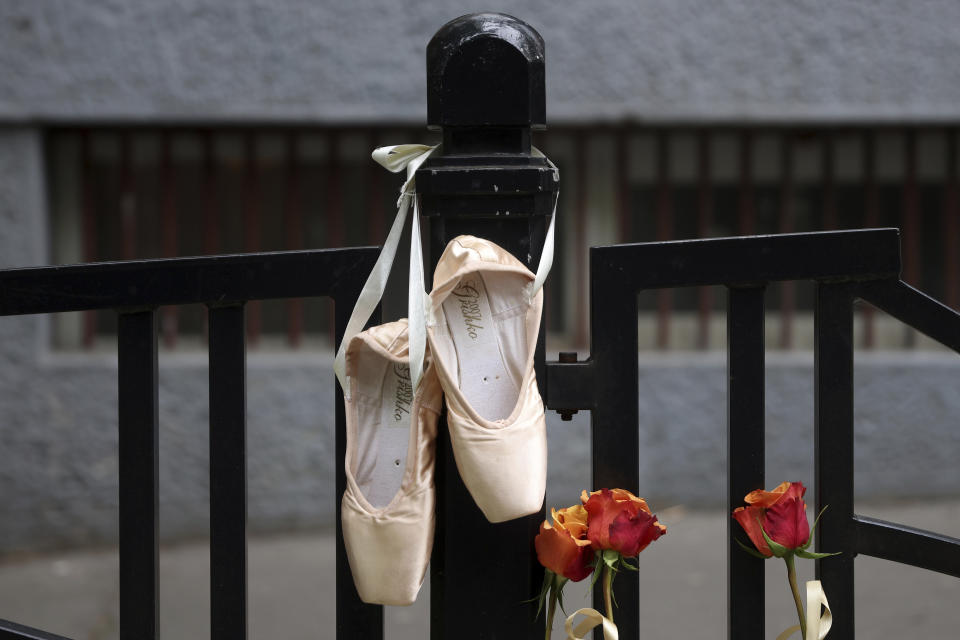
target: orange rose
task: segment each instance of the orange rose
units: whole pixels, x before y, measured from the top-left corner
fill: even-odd
[[[635,556],[666,532],[666,527],[659,523],[644,500],[623,489],[604,489],[588,494],[585,490],[580,497],[589,516],[588,538],[595,550],[614,550],[627,557]]]
[[[582,505],[576,505],[560,510],[552,509],[553,525],[545,520],[540,527],[540,532],[534,540],[538,559],[543,566],[556,574],[574,581],[579,581],[590,575],[593,569],[590,565],[593,555],[587,535],[587,511]]]
[[[734,510],[733,517],[742,527],[758,551],[767,558],[774,555],[763,534],[764,530],[771,540],[787,549],[804,548],[810,537],[810,530],[806,514],[806,505],[803,499],[806,489],[801,483],[783,482],[771,491],[755,490],[745,496],[744,500],[748,505]]]

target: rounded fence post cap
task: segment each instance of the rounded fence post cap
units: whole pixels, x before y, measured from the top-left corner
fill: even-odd
[[[500,13],[476,13],[459,17],[449,22],[438,30],[427,46],[428,123],[431,128],[443,127],[500,126],[538,127],[545,125],[545,98],[544,41],[538,32],[526,23],[512,16]]]

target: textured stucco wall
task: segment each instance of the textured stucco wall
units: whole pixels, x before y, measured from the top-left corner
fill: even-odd
[[[0,448],[0,550],[105,543],[115,540],[117,522],[116,368],[110,357],[46,355],[14,371],[4,366],[0,387],[5,405]],[[248,487],[251,529],[258,531],[303,529],[331,525],[334,513],[333,382],[329,356],[263,356],[249,357]],[[960,480],[960,424],[960,358],[935,355],[913,360],[880,356],[857,360],[856,473],[858,496],[871,498],[955,496]],[[671,357],[641,358],[640,491],[660,508],[674,504],[721,504],[725,497],[725,367],[721,354],[704,358]],[[160,474],[161,532],[165,540],[205,535],[208,525],[207,367],[202,356],[167,357],[161,360]],[[813,482],[813,423],[812,366],[807,358],[772,356],[768,368],[767,399],[768,484],[785,479]],[[560,506],[574,502],[582,489],[590,486],[588,412],[582,412],[568,423],[549,413],[549,505]],[[0,322],[0,340],[10,336],[9,318]]]
[[[16,400],[11,400],[11,380],[5,377],[0,384],[5,402],[0,460],[0,550],[9,548],[109,542],[115,539],[117,524],[117,377],[115,357],[103,356],[72,358],[48,354],[15,374],[25,382],[15,389]],[[332,381],[328,357],[319,361],[298,357],[299,362],[252,358],[248,367],[248,492],[251,527],[256,530],[291,530],[332,523],[333,489]],[[160,476],[161,530],[165,538],[202,535],[207,531],[209,514],[207,366],[202,356],[161,361],[160,402]],[[6,319],[2,320],[0,334],[6,337]]]
[[[241,119],[335,121],[405,120],[422,123],[425,116],[424,49],[431,36],[445,21],[480,8],[466,0],[344,2],[292,0],[244,0],[233,2],[114,0],[4,0],[0,12],[0,119]],[[654,0],[565,3],[525,0],[496,4],[496,8],[524,19],[540,31],[547,44],[548,117],[553,120],[632,117],[642,119],[955,119],[960,111],[960,38],[956,38],[960,4],[949,0],[918,2],[887,0],[842,2],[735,0]]]

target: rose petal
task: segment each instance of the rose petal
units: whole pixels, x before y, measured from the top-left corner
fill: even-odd
[[[654,516],[644,511],[640,511],[633,517],[622,511],[609,528],[609,540],[612,548],[618,551],[623,555],[629,557],[636,556],[652,542],[657,539],[666,532],[666,528],[659,524]]]
[[[766,557],[770,557],[773,555],[761,531],[761,526],[763,522],[765,509],[761,507],[752,505],[745,507],[740,507],[734,510],[732,516],[741,526],[747,534],[749,538],[759,552]]]
[[[775,503],[786,493],[793,483],[787,482],[783,482],[771,491],[766,491],[762,489],[756,490],[749,493],[745,496],[744,501],[749,505],[767,508],[771,506]]]
[[[806,489],[801,482],[792,482],[781,498],[781,500],[784,500],[792,498],[801,498],[805,495]]]
[[[591,574],[594,568],[590,564],[594,554],[587,539],[582,541],[575,541],[578,546],[578,551],[570,560],[562,574],[565,577],[575,582],[582,580]]]
[[[804,545],[809,538],[810,531],[804,503],[800,497],[792,496],[788,498],[786,496],[766,511],[765,529],[769,537],[774,541],[790,549],[794,549]]]
[[[651,512],[645,500],[636,496],[631,492],[624,489],[615,488],[611,490],[603,489],[591,492],[583,490],[581,494],[581,502],[585,505],[591,496],[602,494],[603,491],[609,491],[616,502],[628,503],[649,513]]]
[[[567,530],[573,538],[579,539],[585,537],[588,526],[588,513],[583,506],[578,504],[559,510],[552,510],[552,516],[556,526],[561,526]]]
[[[636,496],[629,491],[615,488],[611,490],[613,497],[616,502],[629,504],[631,508],[631,513],[636,512],[632,509],[642,510],[649,514],[652,513],[651,512],[645,500]]]
[[[592,569],[589,565],[589,561],[592,554],[587,540],[576,540],[564,529],[552,526],[545,520],[540,527],[540,532],[535,539],[535,547],[538,559],[543,566],[558,574],[575,581],[581,580],[591,573]]]
[[[588,538],[595,549],[610,549],[609,534],[609,528],[613,521],[621,512],[613,498],[612,492],[607,488],[600,491],[592,493],[584,505],[589,515],[588,522]]]

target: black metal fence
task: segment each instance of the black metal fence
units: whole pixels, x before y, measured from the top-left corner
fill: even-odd
[[[588,362],[547,364],[547,406],[556,410],[591,410],[593,487],[637,486],[639,459],[635,425],[642,424],[637,397],[629,391],[638,387],[635,326],[636,294],[642,291],[720,284],[727,288],[728,376],[728,508],[732,511],[751,490],[764,487],[764,294],[770,283],[812,279],[816,285],[815,412],[815,510],[828,506],[817,532],[817,547],[843,554],[816,564],[835,614],[830,638],[854,638],[854,557],[861,553],[960,577],[960,540],[857,515],[854,508],[853,305],[856,299],[865,300],[960,353],[960,315],[900,280],[899,232],[891,229],[744,237],[592,247],[590,271],[591,350]],[[729,638],[760,640],[763,636],[764,562],[741,552],[733,540],[735,525],[729,521],[728,578]],[[638,577],[630,574],[616,584],[621,607],[617,620],[623,638],[638,638]]]
[[[158,307],[167,305],[206,304],[209,321],[211,636],[214,640],[237,640],[247,637],[246,514],[246,414],[245,305],[256,300],[304,297],[329,297],[335,302],[337,334],[341,336],[353,304],[379,252],[373,247],[136,261],[6,270],[0,272],[0,316],[106,309],[116,312],[119,398],[119,478],[120,638],[154,640],[159,637],[158,598]],[[338,394],[336,422],[337,496],[344,491],[343,461],[346,448],[342,400]],[[54,639],[58,636],[0,620],[0,638]],[[350,581],[348,570],[340,573],[341,580]],[[341,542],[337,557],[345,557]]]

